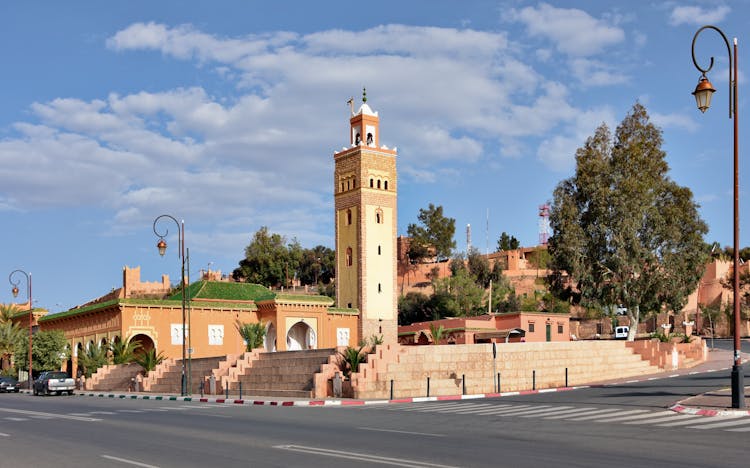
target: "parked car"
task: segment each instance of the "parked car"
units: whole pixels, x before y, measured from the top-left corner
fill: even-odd
[[[627,326],[618,326],[616,327],[615,328],[615,339],[627,339],[629,331],[629,327]]]
[[[48,395],[52,393],[59,395],[66,391],[70,395],[74,394],[75,386],[75,380],[69,376],[66,372],[60,371],[45,371],[40,374],[38,378],[34,381],[33,390],[33,394],[37,395],[41,394]]]
[[[10,377],[0,377],[0,393],[7,393],[12,392],[19,393],[19,385],[18,381],[14,378]]]

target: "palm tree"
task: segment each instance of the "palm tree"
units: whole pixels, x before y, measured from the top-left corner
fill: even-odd
[[[157,354],[155,349],[151,349],[142,353],[137,353],[135,357],[134,361],[142,367],[146,373],[154,370],[158,364],[160,364],[165,358],[162,351]]]
[[[11,317],[21,311],[16,304],[0,304],[0,323],[5,323],[11,321]]]
[[[235,326],[239,333],[246,343],[246,351],[250,351],[263,345],[263,341],[266,332],[265,327],[261,322],[251,323],[243,323],[237,320]]]
[[[84,375],[88,378],[99,368],[107,364],[108,361],[107,356],[107,350],[104,348],[99,346],[93,345],[83,352],[78,354],[78,365],[83,368]]]
[[[110,351],[112,352],[113,364],[124,364],[134,362],[138,351],[142,347],[140,342],[136,340],[132,340],[127,343],[121,340],[116,340],[111,343],[109,347]]]
[[[2,363],[6,356],[9,357],[14,353],[15,344],[24,337],[24,330],[17,325],[9,321],[4,322],[0,322],[0,367],[2,367]]]

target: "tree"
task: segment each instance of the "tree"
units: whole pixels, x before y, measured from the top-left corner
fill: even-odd
[[[80,368],[82,368],[84,375],[88,378],[100,368],[108,363],[107,348],[102,347],[95,345],[93,345],[88,347],[85,351],[79,352],[78,359],[78,364]]]
[[[246,351],[252,351],[253,349],[262,347],[266,331],[264,326],[261,322],[247,323],[243,323],[238,320],[236,320],[235,326],[238,332],[245,342],[246,346]]]
[[[152,372],[165,358],[164,354],[161,351],[157,353],[155,349],[151,349],[147,351],[136,355],[135,362],[138,364],[144,369],[144,373]]]
[[[482,301],[485,291],[482,286],[477,284],[475,280],[466,269],[460,269],[453,276],[436,281],[436,295],[443,295],[449,300],[444,303],[450,316],[473,316],[483,314]]]
[[[497,252],[517,249],[520,247],[520,243],[514,236],[510,236],[507,232],[502,232],[498,240],[497,247]]]
[[[443,216],[443,206],[436,206],[430,203],[427,209],[420,209],[418,219],[421,225],[409,224],[406,231],[411,239],[408,255],[410,259],[415,262],[434,256],[439,262],[448,259],[456,245],[453,239],[455,232],[455,219]]]
[[[120,340],[116,340],[109,345],[109,349],[112,353],[112,360],[113,364],[124,364],[134,362],[137,354],[142,347],[141,343],[137,340],[132,340],[128,342]]]
[[[282,235],[269,233],[268,228],[264,226],[255,233],[252,241],[245,249],[245,258],[239,262],[239,267],[232,272],[235,279],[241,279],[247,282],[273,286],[288,285],[288,281],[298,271],[302,256],[302,250],[295,238],[290,244],[286,246],[286,240]]]
[[[59,370],[63,361],[68,359],[69,355],[67,348],[67,341],[62,330],[49,330],[36,333],[33,337],[32,351],[33,371]],[[14,348],[15,363],[16,367],[21,369],[28,368],[28,339],[19,339]]]
[[[412,291],[400,297],[398,301],[398,325],[408,325],[414,323],[432,320],[429,305],[430,297],[422,293]]]
[[[490,279],[493,279],[493,273],[489,266],[489,262],[486,257],[479,252],[477,248],[471,248],[467,256],[467,266],[468,270],[478,284],[485,288],[489,286]]]
[[[559,272],[567,270],[585,302],[598,305],[621,304],[627,309],[631,324],[628,340],[633,340],[640,318],[640,310],[655,311],[665,305],[674,310],[679,310],[700,279],[707,255],[702,236],[707,232],[707,226],[700,218],[690,190],[680,186],[668,178],[661,131],[650,122],[645,108],[637,103],[617,128],[613,139],[606,125],[601,125],[576,153],[576,170],[574,176],[559,183],[555,190],[550,219],[553,234],[549,242],[552,268]]]
[[[299,268],[299,278],[302,284],[314,285],[330,283],[335,274],[335,251],[322,245],[318,245],[312,249],[304,249]]]

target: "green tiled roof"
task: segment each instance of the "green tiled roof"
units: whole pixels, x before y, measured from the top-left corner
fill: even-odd
[[[226,282],[221,282],[201,280],[190,284],[187,290],[189,299],[214,299],[256,301],[271,299],[275,297],[274,293],[262,285],[246,283]],[[177,293],[168,298],[171,300],[181,300],[181,292]]]

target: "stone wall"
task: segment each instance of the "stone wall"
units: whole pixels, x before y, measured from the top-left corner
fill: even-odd
[[[536,343],[512,343],[496,345],[497,357],[493,359],[492,344],[417,346],[379,345],[375,353],[368,355],[368,360],[351,379],[352,396],[358,398],[399,398],[427,396],[427,379],[430,381],[430,396],[488,393],[495,393],[498,373],[500,374],[500,391],[505,392],[582,385],[633,376],[656,373],[663,369],[697,364],[705,357],[705,344],[700,340],[696,340],[690,345],[685,345],[684,357],[673,358],[676,347],[662,346],[654,341],[639,341],[636,349],[622,341],[591,341]],[[648,354],[648,361],[634,351]]]

